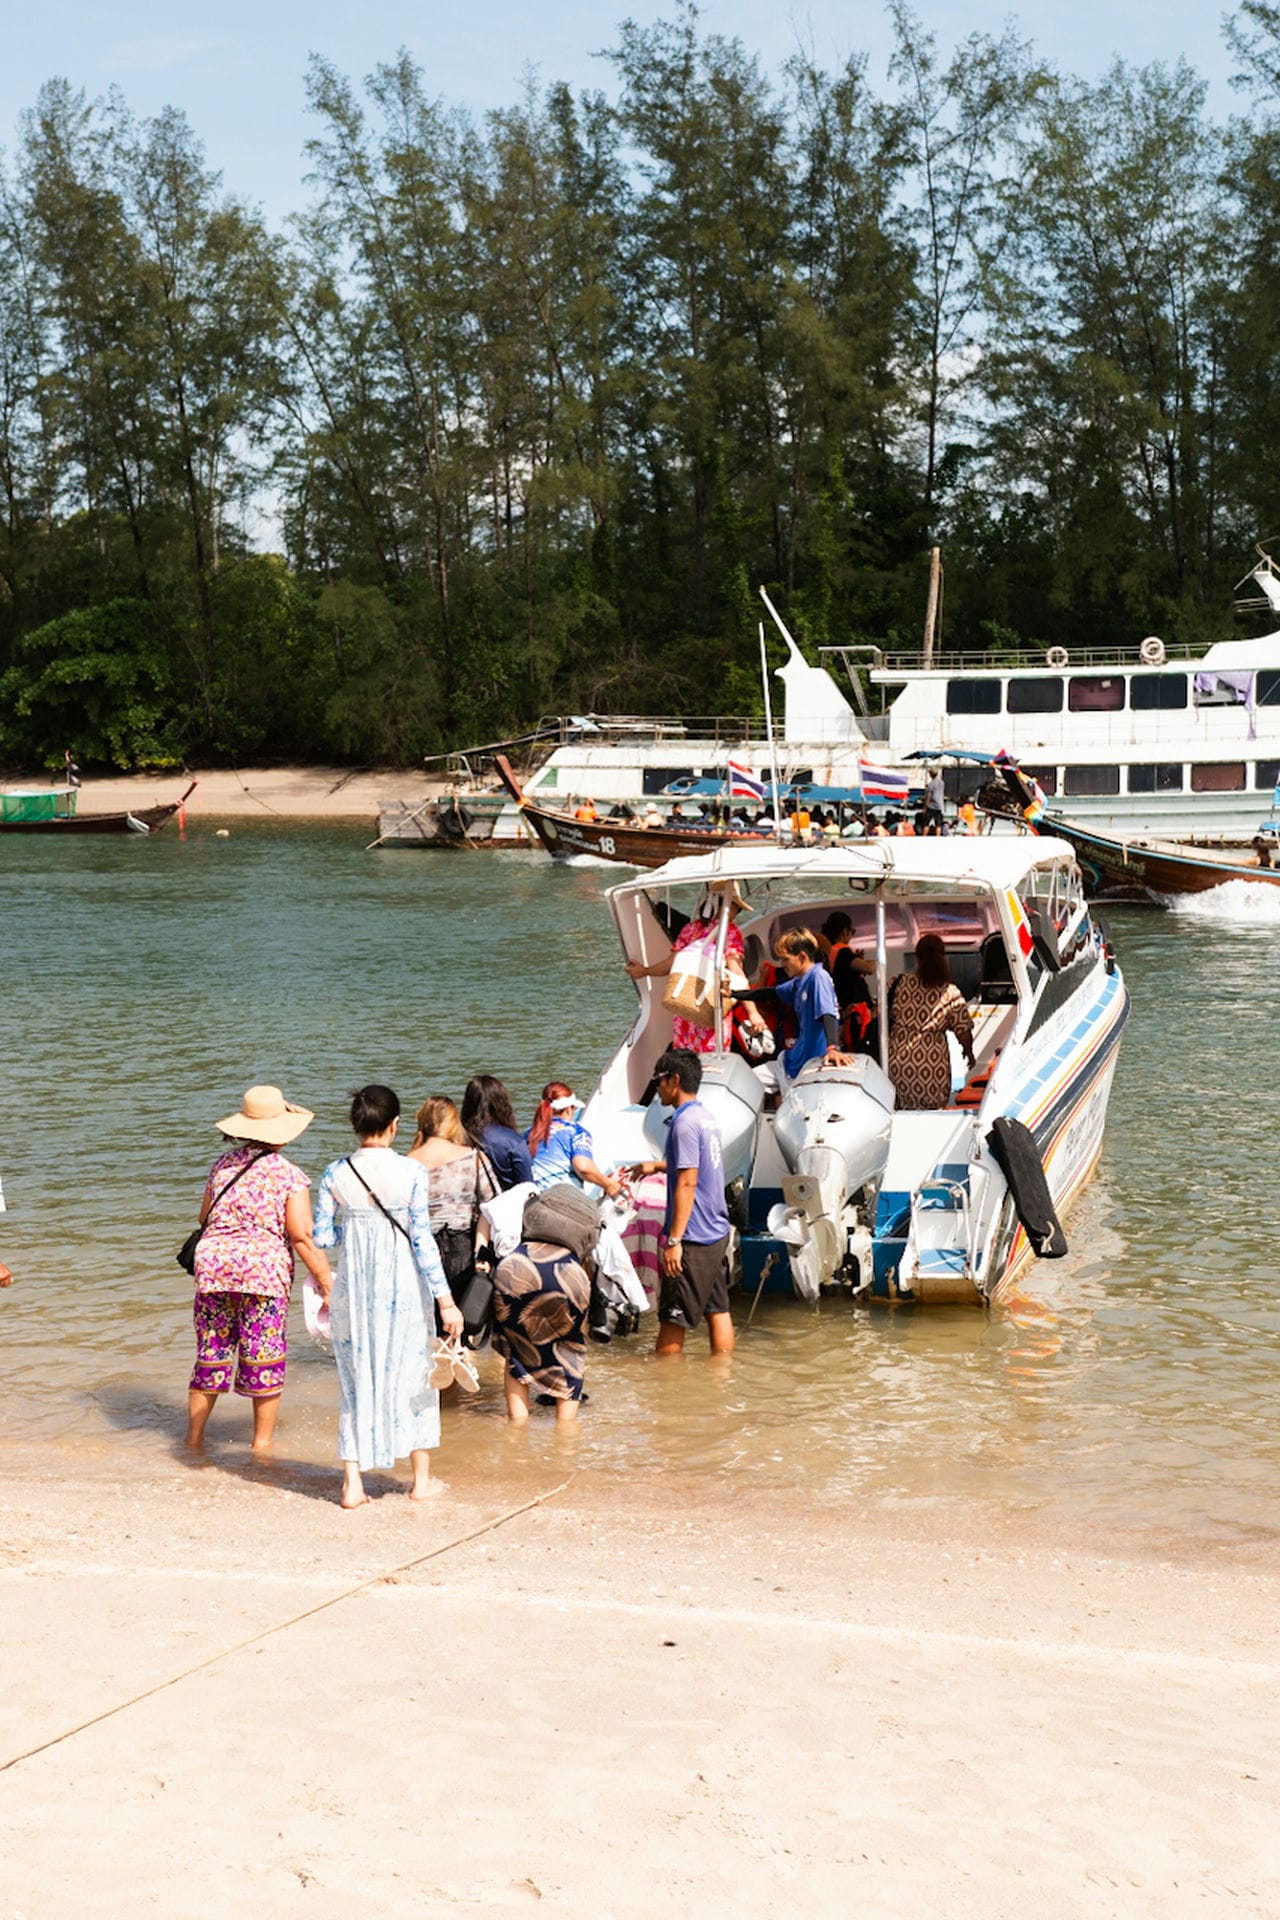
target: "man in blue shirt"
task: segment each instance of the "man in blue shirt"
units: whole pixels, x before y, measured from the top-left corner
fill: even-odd
[[[787,976],[773,988],[755,988],[735,994],[735,999],[764,998],[771,994],[794,1015],[797,1037],[778,1059],[756,1066],[753,1070],[770,1092],[782,1096],[811,1060],[833,1065],[850,1065],[854,1057],[839,1050],[839,1006],[832,978],[821,960],[822,949],[816,936],[808,928],[800,927],[786,930],[776,941],[773,953]]]
[[[656,1353],[669,1356],[681,1353],[687,1332],[705,1318],[713,1355],[733,1352],[734,1332],[728,1298],[728,1251],[730,1224],[725,1201],[722,1146],[719,1128],[698,1099],[703,1069],[696,1053],[672,1048],[660,1057],[654,1070],[661,1103],[674,1109],[668,1129],[665,1162],[641,1162],[630,1170],[637,1177],[664,1170],[667,1175],[667,1204]]]

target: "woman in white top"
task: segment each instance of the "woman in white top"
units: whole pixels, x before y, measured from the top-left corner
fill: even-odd
[[[340,1249],[330,1303],[330,1320],[340,1385],[339,1452],[345,1469],[341,1506],[352,1509],[366,1501],[362,1470],[391,1467],[407,1455],[414,1469],[410,1497],[421,1501],[443,1490],[430,1476],[430,1451],[440,1444],[439,1393],[425,1384],[437,1305],[445,1334],[462,1334],[462,1316],[452,1299],[429,1223],[429,1175],[421,1166],[394,1151],[400,1111],[397,1095],[389,1088],[372,1084],[353,1095],[350,1118],[360,1144],[356,1152],[330,1164],[321,1178],[316,1205],[315,1245]]]

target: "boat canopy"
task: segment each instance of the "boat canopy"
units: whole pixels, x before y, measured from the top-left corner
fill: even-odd
[[[881,838],[806,849],[765,842],[757,846],[735,845],[676,859],[610,890],[610,897],[620,899],[670,886],[710,886],[735,880],[747,885],[781,879],[830,884],[844,880],[866,886],[892,881],[929,885],[999,889],[1018,888],[1031,872],[1057,862],[1074,862],[1075,854],[1068,842],[1049,836],[1019,836],[980,838],[970,836]]]
[[[77,788],[64,785],[55,787],[11,789],[0,792],[0,821],[21,824],[75,817]]]

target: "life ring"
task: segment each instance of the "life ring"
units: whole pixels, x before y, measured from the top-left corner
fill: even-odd
[[[1069,653],[1063,646],[1053,646],[1048,649],[1045,657],[1047,666],[1056,669],[1065,669],[1069,663]]]
[[[1160,637],[1152,635],[1144,638],[1140,645],[1139,656],[1144,665],[1158,667],[1164,665],[1167,657],[1165,645]]]

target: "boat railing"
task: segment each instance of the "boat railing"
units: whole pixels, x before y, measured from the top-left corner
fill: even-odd
[[[928,672],[940,676],[964,674],[1039,671],[1062,673],[1066,668],[1116,672],[1126,670],[1149,672],[1158,669],[1142,659],[1137,646],[1125,649],[1074,646],[1069,649],[1019,648],[937,654],[927,668],[918,651],[867,649],[868,658],[844,660],[849,650],[837,647],[823,648],[819,652],[839,657],[846,666],[867,672],[877,685],[910,674]],[[1164,663],[1187,663],[1204,659],[1204,644],[1169,643],[1165,646]]]
[[[549,716],[539,722],[539,733],[558,738],[557,745],[605,745],[636,743],[679,746],[688,741],[728,748],[768,742],[770,736],[762,715],[635,715],[590,713],[572,716]],[[772,737],[781,742],[785,736],[782,723],[775,720]]]

